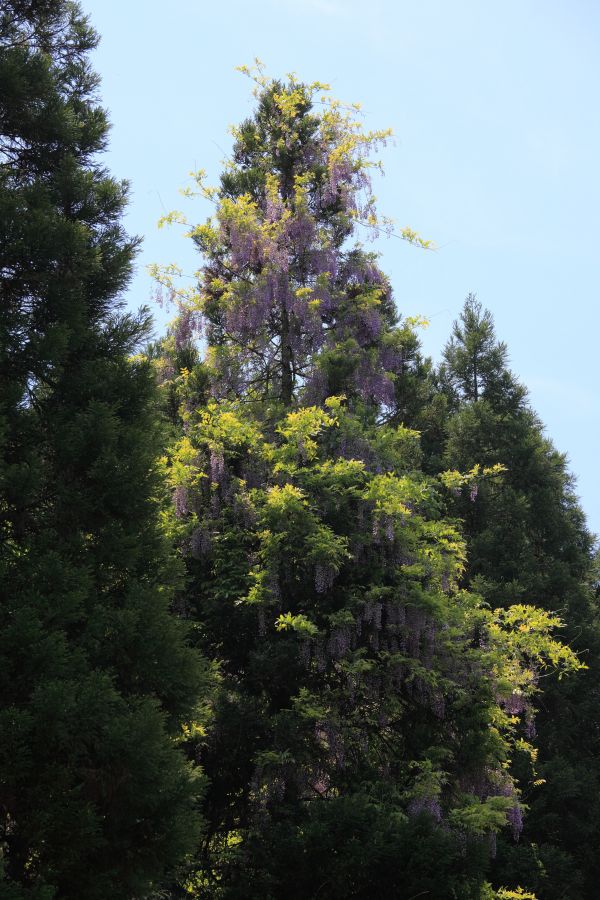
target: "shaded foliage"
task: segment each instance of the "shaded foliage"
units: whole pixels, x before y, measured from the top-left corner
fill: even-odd
[[[5,2],[0,13],[0,254],[2,273],[0,319],[0,844],[3,897],[124,898],[141,895],[193,845],[198,821],[196,806],[201,781],[174,744],[181,718],[193,714],[204,676],[196,654],[189,650],[181,623],[169,613],[170,596],[179,576],[158,525],[157,435],[154,420],[155,383],[148,362],[131,355],[147,334],[148,315],[122,315],[118,296],[126,287],[137,242],[127,237],[120,223],[127,188],[109,177],[96,159],[106,142],[107,120],[95,97],[97,82],[87,58],[98,40],[75,4],[60,1],[34,2]]]
[[[507,469],[500,483],[482,485],[476,506],[458,500],[457,511],[464,523],[469,562],[463,584],[479,591],[491,603],[531,602],[560,614],[565,623],[563,637],[590,669],[571,679],[559,680],[554,676],[544,679],[537,720],[540,784],[525,788],[531,776],[526,767],[518,771],[530,809],[526,819],[521,849],[499,847],[498,867],[508,878],[519,879],[549,898],[585,898],[593,896],[600,874],[595,850],[599,826],[597,788],[600,771],[598,668],[600,661],[600,634],[595,590],[593,542],[577,500],[564,456],[556,451],[530,407],[524,387],[517,382],[508,367],[506,346],[496,340],[492,317],[470,296],[445,352],[440,374],[447,401],[446,437],[441,455],[446,466],[467,467],[500,463]],[[476,369],[479,388],[473,388]]]
[[[211,781],[206,797],[207,837],[184,887],[196,896],[232,897],[418,895],[442,898],[493,897],[485,876],[498,832],[521,833],[523,807],[508,765],[513,757],[531,761],[534,701],[541,671],[580,667],[575,655],[549,636],[561,620],[524,603],[488,605],[477,591],[462,590],[466,548],[456,522],[444,516],[456,496],[475,509],[479,489],[502,478],[503,466],[479,463],[427,476],[418,433],[399,423],[404,418],[430,420],[427,468],[443,458],[447,409],[460,399],[438,391],[431,366],[420,359],[413,321],[398,322],[388,284],[374,257],[351,243],[361,213],[356,191],[365,188],[366,153],[374,142],[334,101],[316,114],[312,95],[323,87],[270,81],[258,72],[257,113],[235,131],[234,153],[218,189],[207,188],[199,177],[200,193],[216,205],[215,217],[189,232],[205,256],[197,290],[181,290],[173,268],[154,271],[179,309],[166,339],[152,351],[174,437],[164,461],[174,497],[169,528],[186,564],[189,584],[178,602],[194,623],[205,655],[221,664],[212,728],[198,742],[198,755]],[[202,331],[208,348],[201,359],[194,340]],[[367,218],[379,222],[370,200]]]

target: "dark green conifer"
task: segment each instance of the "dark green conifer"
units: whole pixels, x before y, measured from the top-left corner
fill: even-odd
[[[157,475],[153,376],[146,362],[132,355],[147,332],[148,315],[123,315],[119,296],[128,283],[136,242],[125,235],[120,221],[127,187],[110,178],[97,158],[107,142],[107,119],[95,96],[98,82],[87,59],[98,39],[75,4],[59,0],[8,0],[0,9],[0,584],[0,893],[11,898],[98,900],[144,896],[166,869],[181,860],[197,832],[197,783],[174,740],[182,719],[192,716],[201,677],[199,662],[169,609],[171,586],[179,577],[168,556],[158,523],[161,487]]]
[[[590,668],[571,679],[559,680],[556,674],[542,680],[536,723],[539,749],[538,778],[546,781],[533,787],[531,769],[518,767],[528,811],[520,847],[499,846],[498,868],[505,878],[527,884],[548,900],[585,900],[595,895],[600,878],[597,848],[600,829],[600,641],[597,599],[594,594],[593,540],[585,525],[565,459],[543,433],[543,426],[531,408],[524,387],[517,382],[508,367],[506,346],[497,340],[491,315],[470,295],[445,351],[440,376],[448,401],[444,465],[468,470],[472,465],[501,463],[507,469],[500,483],[482,485],[475,504],[463,497],[456,500],[456,511],[463,520],[468,547],[468,562],[464,585],[477,590],[493,605],[528,602],[560,614],[566,624],[562,636]]]

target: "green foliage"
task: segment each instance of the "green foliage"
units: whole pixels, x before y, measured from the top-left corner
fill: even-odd
[[[500,888],[495,894],[496,900],[536,900],[535,895],[519,888],[512,890],[505,888]]]
[[[317,626],[313,623],[303,614],[294,615],[288,613],[278,616],[275,622],[275,628],[279,631],[289,628],[301,635],[309,637],[313,637],[319,632]]]
[[[212,375],[213,396],[290,407],[301,395],[306,404],[322,403],[328,395],[347,394],[350,399],[392,396],[396,382],[402,377],[404,346],[410,352],[418,320],[406,320],[400,330],[382,328],[396,319],[390,285],[376,265],[376,255],[351,242],[359,224],[375,235],[391,224],[377,215],[369,171],[380,166],[369,157],[389,136],[388,130],[365,131],[356,108],[345,107],[328,95],[328,86],[300,83],[292,74],[283,82],[265,77],[260,66],[254,70],[242,70],[256,81],[257,110],[252,117],[232,129],[235,146],[217,187],[207,187],[205,171],[192,173],[197,189],[185,189],[184,196],[211,202],[215,211],[203,224],[191,225],[186,235],[194,241],[205,260],[194,286],[182,288],[177,266],[151,267],[151,272],[178,312],[169,335],[168,357],[203,331],[206,343],[205,365]],[[160,225],[188,225],[187,218],[177,210],[162,217]],[[410,243],[425,248],[430,244],[406,227],[398,235]]]
[[[196,808],[204,781],[178,747],[182,720],[203,715],[197,708],[207,679],[196,653],[189,648],[185,628],[168,610],[182,572],[172,560],[158,524],[161,486],[155,463],[158,448],[153,374],[147,362],[133,353],[148,332],[148,314],[122,315],[119,295],[126,286],[137,241],[126,236],[120,223],[127,187],[111,179],[96,161],[106,142],[107,120],[95,97],[97,82],[87,59],[98,40],[75,4],[56,0],[34,4],[14,1],[0,10],[0,209],[3,291],[0,324],[0,850],[2,861],[2,895],[17,898],[129,898],[143,895],[195,845],[199,822]]]
[[[198,177],[199,193],[217,206],[214,218],[190,231],[204,258],[197,291],[181,294],[172,272],[155,272],[178,306],[179,317],[152,358],[161,378],[172,436],[163,466],[175,499],[166,524],[186,565],[188,580],[178,602],[195,623],[200,645],[221,670],[212,723],[195,750],[210,779],[206,803],[207,837],[183,886],[190,895],[228,898],[418,896],[481,900],[532,895],[508,887],[495,892],[486,879],[496,838],[509,830],[518,838],[528,797],[516,776],[520,766],[534,779],[533,713],[541,675],[576,673],[584,666],[579,656],[552,636],[563,620],[527,595],[488,590],[489,579],[472,577],[460,520],[480,496],[497,497],[510,479],[509,465],[495,454],[452,454],[460,405],[518,404],[522,393],[498,370],[506,351],[493,345],[493,325],[471,297],[439,378],[419,355],[414,319],[398,323],[388,282],[374,257],[350,242],[357,217],[378,229],[367,179],[368,153],[385,134],[368,134],[334,102],[315,112],[314,95],[322,86],[266,80],[259,66],[255,72],[257,112],[234,131],[234,155],[215,190]],[[208,347],[201,361],[194,339],[204,327]]]
[[[510,610],[497,611],[493,635],[509,623],[515,641],[527,655],[531,637],[527,623],[520,621],[522,604],[535,603],[539,610],[533,614],[541,629],[534,640],[536,644],[547,628],[556,628],[555,613],[561,614],[563,645],[577,655],[579,674],[563,681],[552,654],[543,653],[537,664],[546,667],[536,700],[539,755],[533,768],[529,752],[515,754],[514,769],[529,807],[521,843],[516,848],[499,841],[496,871],[498,882],[526,884],[543,898],[578,900],[594,896],[600,874],[595,847],[600,826],[600,808],[596,801],[600,776],[598,733],[600,642],[597,600],[594,594],[594,562],[592,540],[586,528],[564,460],[544,435],[542,427],[527,403],[525,391],[507,368],[506,346],[496,341],[492,316],[470,296],[448,346],[440,373],[442,389],[447,393],[446,418],[430,457],[440,466],[467,470],[498,465],[503,469],[501,476],[481,483],[474,503],[462,492],[450,491],[450,511],[462,518],[468,546],[468,561],[463,584],[480,592],[491,606],[513,605]],[[511,707],[523,705],[517,696]]]
[[[171,448],[166,467],[179,503],[172,511],[174,534],[179,526],[191,581],[184,602],[198,622],[206,654],[221,661],[222,693],[215,714],[215,731],[201,741],[202,758],[210,777],[211,842],[200,864],[201,880],[212,879],[214,895],[241,896],[238,881],[251,865],[257,894],[276,895],[294,867],[278,869],[276,840],[302,845],[320,816],[317,807],[355,798],[358,788],[374,799],[388,795],[379,814],[402,842],[414,831],[413,817],[423,815],[433,841],[440,815],[451,828],[444,840],[457,856],[465,833],[475,849],[503,826],[520,802],[505,767],[514,752],[534,752],[523,738],[519,717],[504,712],[504,697],[531,697],[537,689],[536,673],[546,664],[571,672],[582,665],[569,649],[550,637],[560,620],[530,606],[491,610],[475,595],[456,590],[465,566],[464,546],[456,527],[439,516],[443,486],[412,467],[414,433],[391,425],[370,430],[341,398],[328,398],[324,409],[301,406],[266,428],[243,403],[210,404],[186,415],[186,435]],[[348,433],[360,436],[370,464],[344,456]],[[387,886],[386,876],[370,875],[365,884]],[[234,829],[238,837],[233,848],[224,839]],[[424,868],[415,883],[428,884]],[[360,877],[353,896],[361,896]]]
[[[489,311],[483,309],[481,304],[472,293],[467,298],[460,316],[460,320],[454,323],[452,336],[444,351],[444,362],[439,370],[442,382],[455,399],[468,402],[483,399],[498,401],[503,395],[512,394],[517,401],[523,396],[518,388],[507,375],[506,367],[507,353],[506,345],[496,341],[493,320]]]
[[[597,561],[562,457],[552,448],[509,370],[489,313],[470,295],[437,370],[420,356],[416,318],[398,321],[389,281],[353,236],[359,222],[376,234],[392,225],[378,216],[370,187],[371,154],[390,133],[364,131],[357,110],[329,98],[327,84],[269,80],[260,65],[241,70],[256,82],[257,112],[233,131],[235,149],[216,189],[195,172],[196,189],[183,192],[215,204],[214,216],[187,232],[205,258],[197,287],[181,288],[177,265],[152,270],[178,311],[166,337],[137,356],[150,318],[119,311],[137,241],[126,237],[120,221],[127,194],[95,161],[106,142],[107,124],[87,57],[98,40],[75,4],[60,0],[31,4],[11,0],[0,13],[0,214],[4,288],[0,322],[0,878],[9,900],[187,896],[231,898],[436,898],[446,900],[588,900],[600,878],[596,846],[600,823],[600,635],[597,611]],[[431,246],[407,226],[399,236],[422,249]],[[173,211],[160,224],[188,224],[185,214]],[[204,327],[207,347],[202,358],[195,339]]]

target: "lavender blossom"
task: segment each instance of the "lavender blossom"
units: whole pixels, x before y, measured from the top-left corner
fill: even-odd
[[[321,564],[317,564],[315,567],[314,583],[316,592],[320,594],[326,593],[332,586],[335,578],[335,570],[330,566]]]
[[[336,660],[345,656],[348,652],[350,648],[351,633],[349,627],[344,626],[335,628],[329,638],[327,646],[327,651],[330,658]]]
[[[188,500],[189,502],[188,490],[186,486],[179,484],[175,489],[173,497],[175,508],[175,514],[177,518],[184,518],[188,512]]]
[[[259,636],[264,637],[266,634],[266,626],[265,611],[261,606],[258,611],[258,632]]]
[[[210,534],[205,527],[201,527],[194,530],[190,543],[190,550],[192,557],[198,559],[206,555],[210,552],[212,544]]]
[[[414,798],[409,805],[407,810],[409,815],[414,817],[422,813],[426,813],[433,817],[437,822],[441,821],[442,816],[442,812],[438,799],[432,796],[424,796]]]
[[[522,809],[519,804],[516,804],[507,811],[507,819],[511,827],[514,839],[514,840],[518,842],[521,833],[523,829],[523,818]]]

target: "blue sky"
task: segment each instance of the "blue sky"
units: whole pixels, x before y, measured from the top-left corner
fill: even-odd
[[[600,120],[597,92],[600,81],[600,5],[593,0],[507,0],[500,4],[476,0],[372,0],[368,3],[355,0],[170,0],[82,0],[103,40],[93,60],[102,77],[102,96],[114,126],[106,163],[115,175],[130,180],[133,193],[126,227],[146,238],[127,300],[133,307],[150,301],[152,287],[145,264],[176,262],[192,273],[200,261],[177,230],[157,231],[156,220],[167,210],[184,207],[192,220],[203,220],[208,210],[177,195],[192,168],[205,168],[215,182],[231,142],[226,127],[251,113],[250,83],[233,68],[260,56],[275,77],[294,70],[302,79],[328,81],[339,99],[362,103],[367,128],[393,127],[396,140],[383,153],[386,175],[375,184],[380,212],[434,240],[435,253],[420,251],[394,238],[377,243],[383,268],[391,277],[400,312],[428,316],[432,325],[423,335],[424,351],[437,358],[466,295],[472,291],[495,316],[498,335],[507,342],[513,370],[529,388],[532,402],[559,450],[567,453],[591,528],[600,533],[600,490],[596,464],[600,439],[600,409],[597,349],[600,332]]]

